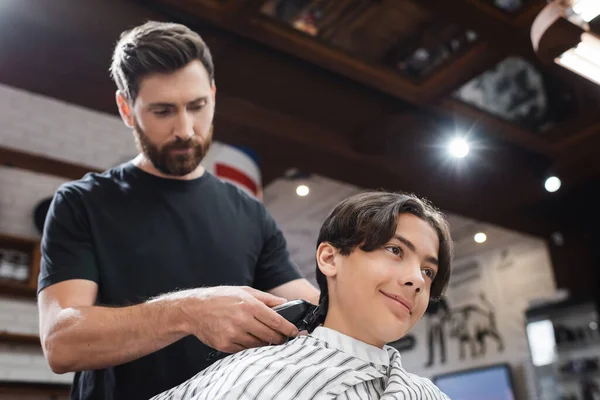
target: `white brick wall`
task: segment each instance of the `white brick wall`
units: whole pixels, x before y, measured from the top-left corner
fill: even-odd
[[[131,132],[122,122],[118,116],[108,115],[6,86],[0,84],[0,145],[45,155],[59,159],[103,169],[111,167],[131,158],[137,154]]]
[[[3,331],[7,331],[12,333],[33,334],[38,334],[37,307],[34,300],[25,301],[12,298],[0,298],[0,325]]]
[[[38,203],[45,198],[52,197],[57,188],[68,180],[61,178],[32,172],[19,169],[0,166],[0,232],[6,234],[22,237],[39,238],[40,235],[34,223],[33,214],[35,208]]]
[[[21,345],[0,343],[0,380],[32,382],[49,382],[72,383],[72,374],[57,375],[52,372],[47,364],[41,348],[35,345]],[[5,298],[0,298],[0,330],[16,333],[37,335],[39,331],[38,326],[38,314],[35,300],[28,301]]]
[[[129,130],[125,127],[118,116],[107,115],[9,87],[0,84],[0,145],[102,169],[108,168],[129,159],[137,153]],[[52,176],[6,167],[0,167],[0,233],[24,237],[40,238],[33,221],[33,210],[40,200],[52,196],[56,189],[66,180]],[[71,383],[73,374],[56,375],[49,369],[41,349],[34,345],[12,345],[0,343],[0,380]],[[0,330],[26,334],[39,334],[36,300],[26,301],[0,297]],[[10,398],[0,395],[0,399]]]

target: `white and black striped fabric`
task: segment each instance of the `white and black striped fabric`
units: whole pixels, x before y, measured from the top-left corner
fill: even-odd
[[[311,335],[298,337],[281,346],[269,346],[242,351],[220,360],[182,384],[156,396],[151,400],[289,400],[293,399],[380,400],[450,400],[430,380],[408,373],[402,368],[400,353],[389,345],[383,349],[375,347],[325,327],[317,327]]]

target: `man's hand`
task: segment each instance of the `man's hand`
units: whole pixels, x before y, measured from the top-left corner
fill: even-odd
[[[295,326],[270,308],[286,303],[285,299],[248,287],[223,286],[219,287],[208,288],[186,291],[187,298],[181,303],[189,331],[205,344],[222,352],[233,353],[249,348],[272,344],[280,344],[285,342],[288,337],[294,337],[298,335],[298,331]]]

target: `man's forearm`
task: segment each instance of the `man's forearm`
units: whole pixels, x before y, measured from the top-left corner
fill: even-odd
[[[143,304],[119,308],[112,308],[96,306],[74,307],[61,310],[57,322],[43,339],[44,350],[52,370],[58,373],[104,368],[125,363],[139,358],[156,351],[188,335],[180,307],[183,298],[175,294],[161,297]]]

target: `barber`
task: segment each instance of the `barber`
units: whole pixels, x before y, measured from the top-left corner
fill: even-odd
[[[302,277],[290,260],[284,236],[262,204],[232,185],[221,181],[204,169],[200,163],[208,151],[212,138],[216,91],[211,53],[199,35],[182,25],[150,22],[124,32],[115,47],[110,73],[117,86],[116,101],[122,120],[131,130],[140,153],[132,160],[99,174],[91,173],[79,180],[63,184],[55,194],[47,217],[41,244],[42,258],[38,286],[40,332],[44,353],[54,373],[75,372],[71,399],[145,399],[180,384],[211,363],[209,355],[215,350],[230,353],[271,343],[281,343],[298,334],[297,329],[270,308],[299,297],[317,304],[319,291]]]

